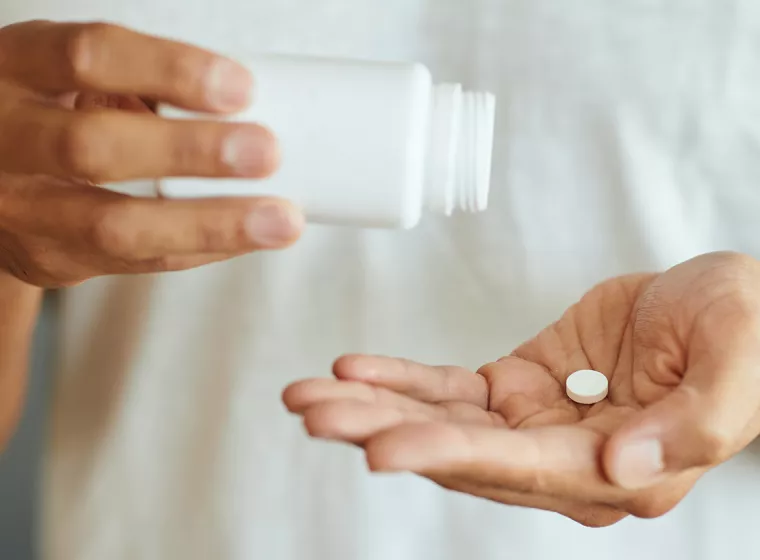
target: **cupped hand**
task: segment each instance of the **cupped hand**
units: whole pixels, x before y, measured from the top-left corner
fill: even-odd
[[[246,107],[251,98],[252,78],[247,70],[234,61],[196,47],[143,34],[111,24],[32,21],[0,28],[0,271],[9,272],[28,283],[48,287],[73,284],[98,275],[186,269],[261,249],[289,247],[301,233],[304,217],[288,202],[272,198],[196,200],[167,200],[129,197],[95,187],[100,184],[175,176],[241,178],[263,178],[275,171],[278,164],[278,146],[273,134],[258,124],[229,122],[220,119],[175,120],[159,118],[150,108],[161,101],[205,115],[233,113]]]
[[[417,473],[449,489],[507,504],[557,512],[588,526],[608,526],[630,515],[646,518],[662,516],[677,505],[706,471],[738,453],[760,433],[760,262],[746,256],[718,252],[697,258],[661,274],[628,276],[609,280],[594,288],[558,320],[507,357],[473,372],[457,367],[428,366],[398,359],[350,355],[335,362],[335,379],[311,379],[294,384],[285,391],[284,401],[291,411],[302,415],[310,435],[363,446],[372,471]],[[563,384],[571,372],[594,368],[609,377],[610,387],[608,399],[593,406],[577,405],[567,398]]]

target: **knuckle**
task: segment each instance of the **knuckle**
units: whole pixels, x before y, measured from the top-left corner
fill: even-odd
[[[61,261],[60,256],[52,254],[45,250],[41,250],[32,255],[30,265],[21,268],[20,271],[24,276],[16,276],[30,284],[49,289],[59,289],[73,286],[80,282],[80,277],[76,272],[79,267],[67,259],[65,266]]]
[[[632,495],[622,503],[621,508],[640,519],[654,519],[659,518],[669,513],[680,503],[693,487],[701,473],[691,473],[673,478],[666,483]]]
[[[132,240],[129,234],[129,230],[123,227],[124,220],[122,218],[122,214],[117,206],[113,205],[109,205],[98,212],[91,223],[90,230],[90,240],[94,247],[100,252],[110,255],[125,256],[129,253]]]
[[[534,469],[533,472],[527,473],[515,480],[515,490],[525,494],[534,495],[553,495],[555,489],[551,483],[550,476],[542,469]]]
[[[237,244],[237,236],[231,231],[215,225],[201,224],[198,230],[198,252],[215,252],[235,249]],[[219,223],[222,224],[221,220]]]
[[[318,406],[307,411],[303,417],[303,422],[307,432],[310,436],[318,438],[328,438],[335,435],[335,425],[331,416],[331,411],[323,406]]]
[[[434,483],[443,489],[448,491],[457,492],[461,491],[462,484],[455,480],[451,478],[445,477],[436,477],[431,479]]]
[[[698,463],[702,465],[719,465],[731,457],[733,445],[730,437],[714,423],[706,422],[702,422],[697,428],[697,439],[699,443],[699,458]]]
[[[485,378],[488,383],[492,383],[494,377],[498,376],[499,372],[504,370],[504,358],[497,362],[492,362],[484,365],[480,367],[476,372],[484,378]]]
[[[179,130],[185,127],[185,123],[171,123],[170,126],[176,127],[172,142],[174,144],[172,152],[173,166],[179,172],[187,172],[204,168],[218,168],[218,162],[223,156],[223,146],[219,146],[220,142],[216,142],[213,133],[209,134],[213,129],[209,130],[208,126],[215,126],[211,124],[186,125],[190,128]]]
[[[48,260],[46,258],[46,251],[35,246],[23,244],[19,245],[13,244],[9,246],[6,239],[0,246],[0,261],[3,269],[16,278],[28,284],[43,287],[48,285],[52,276],[49,272]]]
[[[76,27],[69,36],[66,47],[66,55],[69,71],[73,82],[83,87],[96,86],[98,81],[98,71],[103,54],[107,49],[108,43],[113,35],[118,32],[118,26],[102,22],[93,22]]]
[[[80,285],[86,282],[87,278],[78,277],[74,278],[59,279],[54,283],[48,284],[43,287],[50,289],[59,289],[72,288]]]
[[[32,257],[32,264],[33,276],[39,279],[45,279],[46,283],[54,279],[58,279],[60,275],[58,270],[53,261],[45,251],[38,251]]]
[[[149,259],[145,264],[145,269],[152,273],[161,273],[174,271],[177,267],[174,259],[167,255],[163,255]]]
[[[106,136],[100,133],[102,129],[102,119],[97,115],[84,115],[77,118],[62,131],[58,152],[61,159],[62,167],[76,177],[92,180],[96,180],[103,177],[108,164],[107,155],[110,149]]]
[[[172,94],[186,96],[188,92],[195,92],[200,90],[203,84],[205,70],[209,67],[210,62],[202,59],[196,55],[184,49],[178,49],[167,57],[166,61],[163,66],[163,76],[166,84],[168,84]]]
[[[592,507],[567,515],[570,519],[587,528],[605,528],[613,526],[626,518],[628,514],[608,508]]]
[[[641,519],[657,519],[669,513],[676,505],[678,501],[673,501],[667,498],[650,495],[648,497],[637,499],[628,505],[627,510],[635,517]]]
[[[38,274],[29,263],[23,263],[16,257],[8,258],[4,263],[4,267],[11,275],[24,282],[32,285],[41,286],[43,281],[42,277],[43,275]]]
[[[725,410],[712,401],[707,401],[697,388],[682,384],[672,397],[682,400],[677,405],[688,411],[689,422],[683,428],[680,435],[679,452],[668,458],[668,462],[679,468],[714,466],[722,463],[733,455],[737,447],[737,427],[736,423]]]

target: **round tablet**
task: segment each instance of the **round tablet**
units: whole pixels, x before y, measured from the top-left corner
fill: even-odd
[[[569,376],[566,382],[566,391],[569,398],[579,404],[588,405],[595,404],[607,398],[609,382],[605,375],[599,372],[592,370],[582,370],[576,372]]]

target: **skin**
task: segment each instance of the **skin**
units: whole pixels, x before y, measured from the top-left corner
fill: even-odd
[[[303,228],[302,212],[287,201],[269,197],[241,199],[171,200],[129,197],[98,187],[106,183],[173,176],[264,178],[275,172],[279,164],[278,144],[271,132],[257,124],[222,122],[211,118],[184,121],[160,119],[153,110],[161,101],[211,117],[242,111],[251,101],[254,82],[247,70],[234,61],[193,46],[142,34],[111,24],[31,21],[0,28],[0,279],[0,450],[13,432],[22,407],[30,341],[43,289],[75,285],[94,277],[116,274],[159,273],[193,268],[255,251],[286,248],[297,240]]]
[[[0,29],[0,175],[0,269],[27,283],[42,287],[69,286],[100,275],[160,272],[188,269],[260,249],[276,249],[289,246],[299,237],[304,221],[299,211],[287,202],[273,198],[200,200],[173,200],[134,198],[98,188],[97,184],[169,176],[264,178],[277,170],[279,154],[275,137],[258,124],[219,122],[212,119],[170,120],[160,118],[150,109],[159,101],[211,116],[240,111],[252,100],[253,77],[235,62],[199,48],[138,33],[109,23],[63,24],[35,20]]]
[[[662,274],[635,275],[612,279],[595,287],[557,321],[508,356],[475,372],[456,367],[429,366],[387,357],[347,356],[335,362],[333,379],[319,378],[299,382],[286,389],[283,400],[291,412],[301,415],[308,431],[314,437],[351,443],[364,448],[370,469],[380,472],[413,472],[449,489],[506,504],[557,512],[589,527],[609,526],[630,515],[645,518],[661,517],[678,504],[706,471],[717,466],[743,449],[760,431],[760,262],[741,254],[719,253],[698,257]],[[609,376],[609,399],[592,406],[577,405],[567,398],[563,384],[571,372],[593,368]]]
[[[760,334],[759,263],[737,255],[723,254],[702,257],[663,274],[618,278],[598,286],[560,320],[501,361],[472,372],[452,367],[434,367],[388,358],[348,356],[335,363],[336,380],[314,379],[291,386],[283,396],[291,411],[302,414],[311,435],[362,445],[373,471],[413,471],[451,489],[504,503],[559,512],[589,526],[609,525],[628,515],[656,517],[672,509],[703,473],[740,451],[760,430],[757,338]],[[42,289],[73,285],[96,276],[184,270],[257,250],[287,247],[299,237],[304,219],[290,203],[272,198],[180,201],[136,199],[97,188],[101,183],[166,176],[266,178],[278,163],[276,139],[259,125],[205,121],[167,121],[154,115],[155,104],[161,101],[209,115],[240,111],[251,99],[252,77],[233,61],[192,46],[144,35],[109,24],[59,24],[39,21],[0,28],[0,268],[0,444],[9,438],[21,409],[30,339]],[[563,382],[572,371],[591,367],[606,372],[612,384],[608,401],[592,407],[576,406],[564,397]]]

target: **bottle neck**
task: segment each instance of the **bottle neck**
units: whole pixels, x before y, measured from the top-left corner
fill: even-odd
[[[495,99],[492,94],[483,92],[465,92],[459,84],[442,84],[433,87],[429,128],[428,163],[425,203],[428,210],[450,216],[456,210],[473,213],[486,210],[489,196],[495,121]]]

